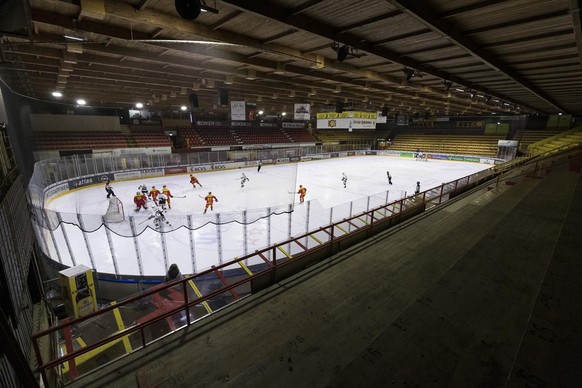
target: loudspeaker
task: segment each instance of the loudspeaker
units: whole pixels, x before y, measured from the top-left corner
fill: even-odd
[[[346,59],[349,53],[349,46],[345,45],[344,45],[338,49],[337,56],[337,60],[341,62],[342,61]]]
[[[386,106],[385,105],[382,109],[381,113],[383,117],[384,116],[386,117],[388,116],[389,108]]]
[[[228,105],[229,103],[229,91],[228,89],[220,88],[219,91],[219,105]]]
[[[190,93],[189,98],[191,109],[192,110],[199,107],[198,100],[198,98],[196,94],[191,94]]]
[[[342,113],[344,109],[344,105],[343,101],[339,101],[337,102],[336,103],[336,108],[335,112],[338,113]]]
[[[175,0],[175,6],[176,10],[181,17],[188,20],[193,20],[197,18],[200,14],[201,10],[201,0]]]

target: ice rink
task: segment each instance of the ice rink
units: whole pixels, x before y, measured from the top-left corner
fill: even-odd
[[[177,263],[183,273],[188,274],[202,271],[215,264],[229,261],[236,257],[352,215],[412,194],[418,180],[423,191],[491,167],[483,164],[436,160],[425,162],[412,159],[383,156],[355,156],[344,158],[324,159],[292,164],[266,165],[258,172],[256,167],[193,173],[203,186],[194,189],[189,182],[189,174],[183,174],[153,178],[112,182],[115,194],[123,203],[127,221],[103,225],[103,217],[109,205],[103,185],[90,187],[69,192],[51,201],[45,208],[58,212],[62,224],[53,232],[45,231],[44,238],[51,258],[66,265],[84,264],[102,273],[132,275],[164,275],[169,264]],[[141,184],[160,189],[165,184],[175,197],[171,199],[172,208],[164,214],[170,223],[159,230],[153,229],[153,220],[148,220],[153,208],[136,212],[133,198]],[[205,202],[202,198],[210,191],[218,198],[213,211],[203,215]],[[296,192],[300,184],[307,188],[306,203],[300,204]],[[240,181],[243,172],[249,179],[242,189]],[[342,172],[348,177],[347,188],[342,187]],[[386,171],[391,173],[393,185],[388,185]]]

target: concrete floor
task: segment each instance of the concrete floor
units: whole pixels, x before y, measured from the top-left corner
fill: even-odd
[[[582,374],[579,367],[582,351],[582,231],[582,181],[580,173],[557,168],[542,179],[527,178],[514,185],[503,185],[489,191],[482,190],[387,232],[320,263],[306,271],[182,331],[78,380],[71,386],[80,387],[426,387],[578,387],[582,386]]]

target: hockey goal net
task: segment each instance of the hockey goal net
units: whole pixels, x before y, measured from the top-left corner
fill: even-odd
[[[125,216],[124,209],[123,205],[121,201],[115,197],[109,198],[109,205],[107,211],[104,216],[104,221],[110,223],[121,222],[125,220]]]

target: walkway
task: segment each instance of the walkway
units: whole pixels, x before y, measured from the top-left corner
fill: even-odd
[[[513,186],[505,185],[487,192],[481,191],[422,216],[419,220],[381,234],[373,239],[329,259],[263,293],[250,297],[177,335],[171,336],[75,383],[76,387],[301,387],[497,387],[501,386],[566,387],[582,386],[582,375],[578,364],[582,353],[582,281],[582,180],[579,172],[555,169],[544,179],[526,179]]]

